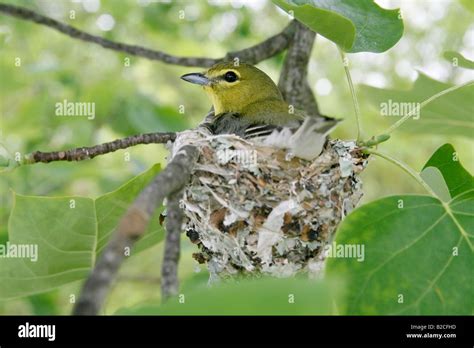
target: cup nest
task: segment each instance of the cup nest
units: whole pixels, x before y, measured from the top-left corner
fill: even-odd
[[[360,173],[367,164],[367,159],[353,141],[331,140],[327,141],[320,156],[311,161],[289,156],[286,150],[247,141],[233,135],[210,135],[198,130],[180,133],[171,148],[172,156],[184,145],[195,145],[199,150],[199,156],[190,181],[184,190],[182,205],[185,216],[182,228],[193,243],[200,249],[193,256],[198,262],[207,264],[212,279],[226,278],[237,275],[258,275],[265,274],[278,277],[288,277],[301,272],[306,272],[313,276],[320,274],[323,267],[325,246],[331,243],[339,223],[357,204],[362,196]]]

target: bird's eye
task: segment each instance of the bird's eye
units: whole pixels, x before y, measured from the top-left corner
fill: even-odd
[[[231,83],[236,81],[238,78],[236,74],[232,71],[227,71],[224,76],[224,80]]]

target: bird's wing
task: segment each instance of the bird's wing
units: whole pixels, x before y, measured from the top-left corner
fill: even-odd
[[[273,133],[274,130],[281,130],[281,126],[270,125],[258,124],[254,124],[247,127],[244,132],[244,138],[249,139],[257,137],[263,137],[268,136]]]
[[[250,139],[252,138],[266,136],[272,133],[279,126],[257,123],[253,122],[237,113],[226,113],[218,115],[211,120],[204,122],[200,126],[207,128],[214,134],[235,134],[245,139]]]
[[[292,155],[301,158],[311,160],[319,156],[327,139],[327,135],[333,130],[340,120],[329,118],[321,118],[307,117],[303,119],[294,119],[281,125],[256,123],[237,113],[225,113],[216,116],[210,120],[200,125],[208,129],[214,134],[234,134],[246,139],[251,139],[266,145],[287,149]]]

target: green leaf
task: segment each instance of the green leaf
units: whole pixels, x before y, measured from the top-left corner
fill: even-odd
[[[447,60],[451,62],[455,67],[461,67],[469,69],[474,69],[474,61],[472,61],[466,58],[461,54],[457,52],[451,51],[447,51],[443,53],[443,57]]]
[[[14,204],[9,221],[9,240],[6,245],[12,251],[22,245],[27,245],[32,252],[27,258],[9,257],[0,258],[0,300],[40,293],[86,277],[122,215],[136,196],[158,172],[160,168],[158,164],[128,182],[115,191],[95,199],[83,197],[37,197],[14,194]],[[158,221],[157,211],[144,236],[137,244],[132,252],[133,254],[163,239],[163,233]]]
[[[269,279],[265,278],[257,280],[242,280],[237,283],[223,284],[216,284],[211,287],[205,286],[181,295],[185,296],[170,299],[166,304],[162,305],[154,303],[143,304],[132,308],[121,309],[115,314],[138,315],[321,315],[338,314],[334,305],[336,296],[339,296],[343,287],[340,282],[330,281],[320,282],[303,279]]]
[[[474,267],[474,193],[471,176],[469,185],[465,184],[465,171],[460,164],[451,164],[452,154],[450,145],[445,145],[438,150],[428,162],[432,168],[437,168],[444,176],[449,175],[452,179],[446,184],[455,197],[447,204],[432,196],[404,195],[383,198],[361,207],[352,212],[339,227],[336,238],[336,248],[354,244],[364,246],[364,257],[362,263],[353,258],[329,258],[327,265],[327,274],[347,277],[347,306],[344,311],[348,314],[400,314],[445,315],[472,314],[473,310],[474,287],[472,285],[472,271]]]
[[[472,138],[474,133],[474,110],[471,102],[474,98],[474,80],[473,83],[445,94],[420,109],[420,113],[403,124],[399,129],[407,132],[463,136]],[[451,85],[434,80],[425,75],[420,73],[412,88],[408,90],[394,90],[377,88],[365,85],[359,86],[366,99],[375,107],[380,116],[390,121],[395,122],[412,110],[417,108],[421,102],[438,93],[451,87]]]
[[[360,0],[356,1],[346,0],[272,0],[275,4],[287,12],[292,11],[294,17],[316,32],[339,45],[344,51],[353,53],[360,52],[383,52],[394,46],[399,40],[403,33],[403,24],[397,9],[393,10],[383,9],[371,0]]]
[[[275,4],[287,12],[293,11],[295,18],[296,18],[314,31],[337,44],[344,50],[347,51],[353,46],[355,38],[355,33],[356,29],[353,23],[347,18],[334,12],[319,8],[309,4],[293,5],[291,2],[283,0],[272,0]]]
[[[433,191],[439,199],[440,198],[443,202],[449,202],[452,198],[450,194],[449,189],[445,181],[441,172],[438,168],[430,166],[426,168],[420,173],[420,177],[424,180]]]
[[[466,191],[474,189],[474,180],[472,176],[460,163],[457,153],[451,144],[445,144],[435,151],[435,152],[428,161],[423,168],[423,171],[431,167],[435,167],[440,171],[449,191],[450,197],[455,197]]]
[[[459,0],[460,3],[469,11],[474,13],[474,2],[471,1],[473,0]]]

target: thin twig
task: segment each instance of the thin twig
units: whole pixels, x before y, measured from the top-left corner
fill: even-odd
[[[115,279],[119,268],[125,258],[125,250],[132,247],[134,243],[144,232],[157,206],[162,203],[164,198],[182,189],[189,179],[193,167],[199,151],[193,146],[186,145],[181,148],[168,165],[139,195],[122,219],[86,281],[73,311],[73,315],[97,315],[102,307],[107,293],[112,283]]]
[[[38,151],[25,155],[25,157],[21,164],[48,163],[55,161],[78,161],[91,159],[97,156],[113,152],[140,144],[162,143],[166,143],[169,141],[174,141],[176,137],[176,133],[166,132],[168,133],[159,132],[155,133],[140,134],[89,147],[82,147],[63,151],[51,152],[42,152]]]
[[[186,66],[211,66],[219,61],[219,59],[192,57],[184,57],[174,56],[160,51],[154,50],[139,46],[126,44],[110,40],[84,32],[74,27],[38,13],[23,7],[0,3],[0,12],[22,19],[34,22],[49,27],[69,36],[80,40],[97,44],[105,48],[123,52],[136,56],[140,56],[148,59],[161,61],[165,63]]]
[[[88,42],[97,44],[105,48],[130,54],[130,55],[143,57],[148,59],[181,66],[209,67],[226,59],[231,59],[235,57],[247,62],[254,64],[273,56],[287,48],[294,28],[291,24],[280,33],[273,36],[261,43],[249,48],[231,53],[222,58],[192,57],[184,57],[176,56],[163,52],[135,45],[131,45],[110,40],[94,35],[85,32],[74,27],[38,13],[23,7],[0,3],[0,11],[7,15],[37,23],[49,27],[73,38]]]
[[[173,296],[177,295],[179,289],[178,270],[178,265],[180,254],[180,239],[182,230],[183,212],[180,206],[180,200],[184,192],[180,191],[169,196],[168,196],[166,208],[166,228],[167,234],[165,244],[161,276],[162,277],[161,286],[161,294],[163,302]]]
[[[362,135],[360,115],[360,109],[357,97],[353,83],[348,65],[348,61],[346,56],[342,49],[338,47],[341,58],[343,62],[344,69],[350,90],[351,95],[353,103],[355,115],[357,131],[357,139],[356,137],[358,144],[362,139]]]

